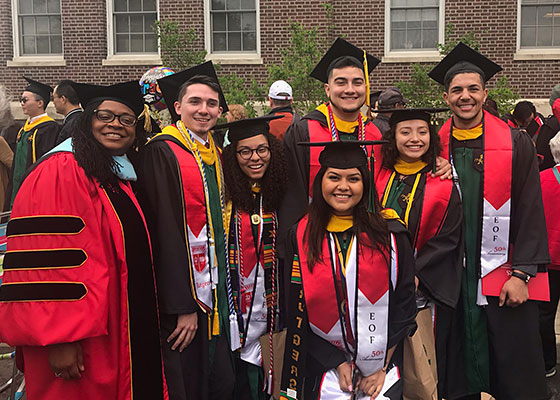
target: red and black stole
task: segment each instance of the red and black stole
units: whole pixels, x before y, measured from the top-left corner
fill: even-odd
[[[513,145],[511,128],[504,122],[483,110],[482,133],[483,149],[483,167],[482,178],[483,184],[481,233],[481,245],[480,249],[481,263],[481,276],[484,277],[508,261],[509,251],[509,237],[511,213],[511,204]],[[446,157],[453,164],[453,155],[451,147],[451,138],[453,134],[452,117],[442,127],[439,133],[442,145],[442,156]],[[485,305],[485,299],[479,298],[478,305]]]

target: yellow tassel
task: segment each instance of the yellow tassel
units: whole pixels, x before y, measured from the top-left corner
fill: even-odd
[[[212,319],[211,321],[212,315],[210,314],[208,314],[208,340],[210,341],[212,337],[212,330],[210,329],[212,325]]]
[[[220,326],[219,322],[218,305],[217,294],[217,290],[215,290],[214,293],[214,317],[212,331],[212,335],[217,337],[220,333]]]
[[[142,112],[138,117],[137,119],[139,120],[144,117],[144,130],[149,133],[152,132],[152,125],[150,115],[150,109],[148,105],[144,103],[144,108]]]
[[[363,53],[364,63],[363,61],[365,79],[366,87],[366,95],[365,104],[367,105],[368,109],[368,118],[372,120],[372,116],[370,100],[370,88],[369,75],[369,71],[366,51],[364,49]]]

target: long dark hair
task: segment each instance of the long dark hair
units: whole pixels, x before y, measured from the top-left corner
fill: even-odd
[[[119,190],[118,178],[113,171],[116,166],[116,163],[109,151],[100,143],[94,137],[92,131],[92,120],[94,117],[94,111],[104,100],[101,100],[88,104],[76,125],[76,129],[72,134],[72,140],[74,155],[79,166],[83,168],[89,178],[98,180],[100,186],[106,189]],[[128,156],[133,160],[135,155],[135,147],[145,142],[146,135],[143,126],[142,121],[138,121],[135,128],[136,132],[136,137],[135,142],[127,152]]]
[[[281,201],[284,194],[287,183],[287,170],[283,147],[280,141],[270,133],[264,135],[267,139],[270,150],[270,163],[260,183],[260,188],[263,200],[263,208],[268,211],[276,211],[279,207]],[[223,163],[224,177],[226,188],[226,199],[231,200],[235,209],[238,209],[249,213],[253,211],[254,202],[249,179],[242,171],[237,161],[237,140],[233,140],[223,151],[222,157]]]
[[[359,245],[368,247],[379,250],[387,249],[390,245],[389,236],[389,230],[386,222],[379,212],[381,205],[377,195],[374,196],[375,200],[375,213],[370,213],[367,211],[368,201],[367,191],[370,186],[370,181],[368,168],[364,166],[359,168],[362,178],[364,193],[360,201],[354,208],[352,213],[353,217],[353,232],[356,236]],[[305,237],[308,246],[307,253],[308,264],[311,270],[315,264],[323,260],[322,247],[323,241],[326,235],[328,223],[332,214],[332,209],[326,202],[322,194],[322,183],[327,167],[322,166],[317,174],[313,183],[313,198],[308,210],[308,222],[305,233]],[[362,237],[362,233],[366,234],[367,240]]]
[[[396,125],[395,125],[383,135],[383,139],[388,140],[388,143],[384,143],[382,146],[382,166],[389,169],[393,168],[399,156],[399,152],[396,146]],[[442,149],[440,138],[438,134],[438,130],[436,126],[428,123],[430,140],[430,145],[426,153],[420,159],[430,165],[434,159],[434,154],[439,155]]]

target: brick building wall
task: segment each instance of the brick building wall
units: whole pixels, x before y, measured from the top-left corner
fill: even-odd
[[[27,75],[50,84],[64,78],[107,84],[130,79],[138,79],[150,66],[105,66],[101,63],[107,56],[106,0],[61,0],[64,56],[67,66],[51,67],[30,66],[6,67],[8,61],[13,58],[12,23],[11,0],[0,0],[0,63],[3,67],[0,82],[7,87],[11,95],[18,96],[25,84],[20,76]],[[326,0],[260,0],[260,24],[262,65],[223,65],[222,70],[225,75],[234,72],[248,80],[255,78],[261,82],[267,82],[267,65],[280,61],[279,49],[289,43],[289,20],[298,21],[308,28],[317,26],[324,35],[330,23],[334,24],[333,37],[341,35],[380,58],[384,50],[384,30],[385,0],[329,0],[333,7],[333,21],[328,21],[322,5]],[[481,43],[481,51],[502,65],[514,88],[525,98],[547,98],[551,87],[560,81],[560,61],[513,61],[516,46],[517,2],[512,0],[502,0],[489,2],[481,0],[446,0],[445,9],[446,21],[455,24],[455,33],[458,38],[468,31],[474,32]],[[183,28],[195,28],[198,35],[197,47],[204,48],[204,13],[202,0],[159,0],[160,19],[177,20]],[[372,88],[382,88],[407,78],[411,67],[408,63],[390,63],[380,65],[373,73]]]

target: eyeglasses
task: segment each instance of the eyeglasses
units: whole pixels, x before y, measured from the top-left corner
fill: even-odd
[[[116,118],[118,118],[120,124],[126,127],[131,127],[135,126],[137,122],[137,118],[133,115],[129,114],[124,114],[118,115],[108,110],[103,110],[96,109],[94,112],[98,120],[105,123],[111,123]]]
[[[251,149],[246,147],[239,150],[237,152],[242,159],[247,160],[251,159],[254,153],[256,153],[261,159],[264,158],[268,157],[270,153],[270,149],[268,146],[262,145],[255,149]]]
[[[19,102],[24,104],[28,101],[30,100],[26,97],[21,97],[23,98],[20,98]]]

